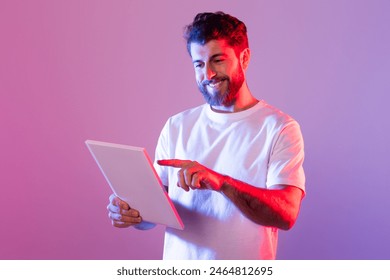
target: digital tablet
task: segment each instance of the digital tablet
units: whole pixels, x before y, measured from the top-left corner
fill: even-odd
[[[154,168],[145,148],[131,146],[104,142],[91,140],[86,140],[86,144],[88,148],[112,190],[119,198],[125,201],[133,208],[138,210],[144,221],[159,224],[178,229],[184,229],[183,223],[177,211]]]

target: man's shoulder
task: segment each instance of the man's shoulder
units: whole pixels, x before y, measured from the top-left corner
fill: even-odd
[[[260,113],[267,122],[274,123],[285,124],[293,122],[296,123],[295,119],[280,109],[263,101],[262,102],[262,107],[259,113]]]
[[[189,121],[193,119],[197,119],[202,113],[207,105],[208,104],[203,104],[198,106],[185,110],[170,117],[168,121],[172,123],[176,123],[178,122],[180,123],[184,121]]]

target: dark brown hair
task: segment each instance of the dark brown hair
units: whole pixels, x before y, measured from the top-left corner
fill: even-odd
[[[243,22],[232,16],[219,11],[220,12],[211,13],[207,12],[197,14],[191,24],[185,27],[184,37],[187,42],[187,49],[190,54],[190,45],[194,42],[203,45],[212,40],[225,39],[229,46],[233,47],[237,53],[241,52],[243,49],[248,48],[247,28]]]

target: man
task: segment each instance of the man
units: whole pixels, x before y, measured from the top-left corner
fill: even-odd
[[[197,85],[208,103],[173,116],[167,121],[160,135],[156,150],[156,169],[176,206],[185,226],[183,231],[167,228],[165,234],[164,259],[274,259],[276,255],[278,229],[289,230],[296,220],[304,193],[305,181],[302,165],[304,156],[303,151],[303,142],[299,126],[292,118],[253,96],[246,83],[246,72],[250,59],[250,54],[245,25],[236,18],[221,12],[198,14],[191,25],[186,27],[185,35],[188,50],[193,62]],[[154,225],[142,222],[142,214],[112,194],[108,208],[110,217],[114,226],[119,227],[133,226],[140,229],[148,229]]]

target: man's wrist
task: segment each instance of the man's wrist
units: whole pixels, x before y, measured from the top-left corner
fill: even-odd
[[[144,221],[142,221],[138,224],[134,225],[134,229],[135,228],[139,230],[148,230],[153,228],[157,225],[156,224]]]
[[[221,178],[220,188],[219,191],[225,194],[226,194],[230,191],[232,186],[231,183],[232,178],[226,175],[222,175]]]

